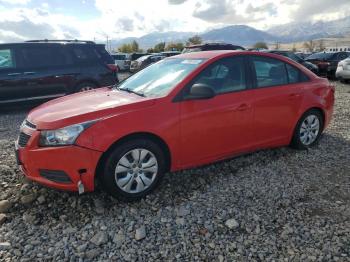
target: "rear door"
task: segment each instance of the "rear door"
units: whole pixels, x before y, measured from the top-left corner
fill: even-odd
[[[16,57],[16,47],[12,46],[1,45],[0,50],[0,103],[15,101],[24,97],[26,94],[22,92],[21,87],[23,84],[22,82],[21,84],[22,72],[18,67]]]
[[[302,100],[302,96],[304,88],[304,82],[309,80],[306,76],[302,74],[300,70],[293,66],[277,59],[261,56],[250,56],[251,67],[254,77],[254,91],[253,95],[255,99],[253,104],[254,112],[254,137],[256,146],[262,148],[272,146],[284,145],[289,142],[290,135],[294,128],[298,115]]]
[[[60,44],[55,44],[37,43],[39,44],[25,45],[17,50],[19,59],[19,67],[23,73],[22,80],[25,84],[22,89],[29,93],[29,97],[38,98],[50,98],[64,95],[68,93],[69,87],[73,84],[75,76],[78,72],[72,68],[72,61],[64,46]]]

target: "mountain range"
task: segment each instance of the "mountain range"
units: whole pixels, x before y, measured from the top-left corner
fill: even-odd
[[[246,25],[232,25],[207,31],[202,33],[194,32],[178,32],[174,31],[164,32],[158,32],[150,33],[140,37],[130,37],[116,40],[112,40],[112,46],[119,46],[125,43],[129,43],[134,40],[138,42],[141,48],[149,48],[160,42],[184,42],[190,37],[197,34],[205,41],[221,41],[246,46],[250,46],[257,42],[262,41],[269,43],[277,42],[287,43],[292,42],[303,41],[320,38],[333,37],[343,37],[350,36],[350,16],[341,19],[330,21],[304,22],[295,22],[272,27],[265,31],[256,29]]]

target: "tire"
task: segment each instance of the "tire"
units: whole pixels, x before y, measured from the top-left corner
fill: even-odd
[[[294,148],[301,150],[305,150],[313,146],[318,142],[323,131],[324,122],[322,114],[317,109],[311,109],[302,115],[295,128],[292,140],[290,145]]]
[[[91,82],[83,82],[79,84],[78,84],[76,88],[77,93],[78,92],[81,92],[95,89],[96,87],[97,89],[97,85]]]
[[[165,173],[166,167],[166,163],[164,153],[159,145],[150,140],[140,139],[135,139],[123,143],[114,148],[107,157],[100,176],[103,188],[112,196],[124,201],[132,201],[141,199],[154,190]]]

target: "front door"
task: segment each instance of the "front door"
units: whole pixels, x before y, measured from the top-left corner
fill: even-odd
[[[232,57],[222,59],[210,65],[200,73],[190,85],[201,83],[209,86],[215,91],[216,96],[210,99],[200,100],[187,100],[180,102],[181,129],[180,133],[181,139],[181,158],[183,167],[187,167],[194,163],[195,165],[221,159],[239,152],[244,152],[250,148],[252,141],[252,101],[251,90],[247,90],[247,81],[244,57]]]

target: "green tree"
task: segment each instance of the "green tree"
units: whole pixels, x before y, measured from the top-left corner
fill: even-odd
[[[192,45],[201,44],[203,42],[201,37],[197,35],[194,36],[189,38],[186,43],[187,46]]]
[[[258,42],[254,44],[253,47],[255,49],[268,49],[268,47],[266,43],[264,42]]]
[[[303,44],[306,49],[310,52],[313,52],[316,46],[314,41],[312,40],[308,41],[303,43],[305,44]]]
[[[121,45],[118,49],[119,52],[127,53],[138,52],[142,52],[142,49],[139,48],[139,44],[135,40],[130,43],[126,43]]]
[[[161,42],[157,44],[153,47],[154,52],[157,53],[164,52],[166,43],[165,42]]]
[[[134,39],[131,44],[131,48],[132,52],[139,52],[140,48],[139,50],[139,45]]]
[[[124,53],[131,53],[131,48],[130,44],[122,44],[119,48],[118,46],[118,51]]]
[[[184,48],[184,43],[180,42],[176,43],[170,42],[172,43],[168,43],[165,49],[167,51],[179,51],[181,52]]]

